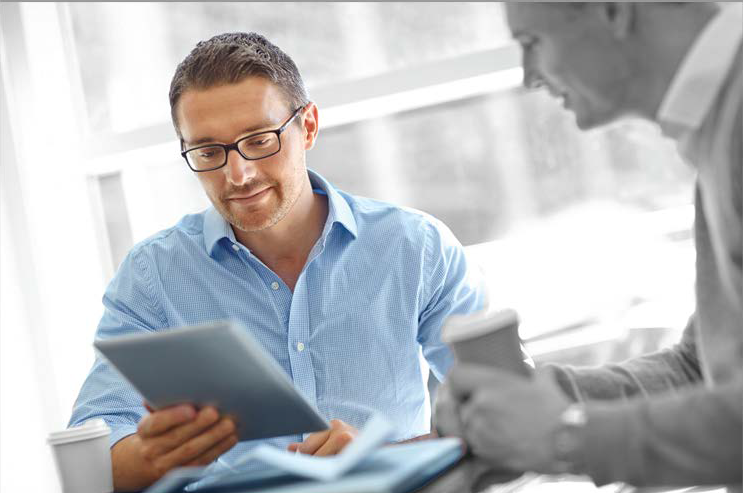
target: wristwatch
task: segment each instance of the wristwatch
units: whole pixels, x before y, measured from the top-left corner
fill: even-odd
[[[555,473],[581,474],[585,471],[584,456],[584,443],[585,427],[587,420],[585,406],[580,403],[575,403],[567,407],[560,417],[560,423],[555,431],[553,443],[555,462]]]

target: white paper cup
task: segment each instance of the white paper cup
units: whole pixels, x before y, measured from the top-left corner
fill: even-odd
[[[112,493],[113,485],[109,441],[110,429],[103,419],[92,419],[80,426],[61,431],[51,433],[47,441],[52,447],[58,473],[64,493]]]
[[[532,369],[525,359],[518,331],[519,321],[517,313],[511,309],[505,309],[497,312],[487,313],[483,312],[470,315],[455,315],[448,318],[442,329],[442,339],[452,350],[457,361],[464,363],[469,363],[483,365],[507,371],[527,377],[531,377]]]

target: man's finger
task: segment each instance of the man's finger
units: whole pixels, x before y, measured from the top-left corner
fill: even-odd
[[[476,389],[484,387],[491,388],[497,388],[501,386],[523,383],[525,379],[509,372],[482,365],[464,364],[460,364],[455,366],[447,378],[451,393],[455,398],[460,399],[467,397]]]
[[[175,427],[160,435],[152,438],[155,451],[158,455],[162,455],[175,449],[190,439],[198,435],[213,426],[220,418],[219,412],[213,407],[209,406],[200,410],[192,421],[186,423]]]
[[[188,422],[195,418],[197,412],[192,405],[184,404],[159,410],[145,416],[138,424],[138,432],[142,437],[147,437],[159,435],[175,427]]]
[[[474,392],[469,400],[463,403],[460,407],[460,417],[465,433],[469,432],[474,422],[480,420],[486,413],[491,420],[496,417],[500,403],[497,398],[497,394],[488,389],[483,389]]]
[[[318,456],[328,456],[337,454],[354,439],[354,435],[349,431],[336,431],[331,433],[329,437],[325,442],[313,455]]]
[[[223,418],[217,424],[168,453],[163,456],[164,463],[168,466],[167,469],[184,464],[196,459],[230,435],[234,434],[235,430],[235,424],[230,418]]]
[[[437,433],[441,436],[463,436],[460,427],[460,423],[458,413],[458,403],[451,395],[448,384],[444,384],[438,391],[436,397],[436,401],[434,413],[434,423]]]
[[[233,433],[222,440],[195,459],[184,465],[189,466],[195,466],[208,465],[224,453],[228,451],[238,443],[238,439],[237,435]]]
[[[309,435],[298,447],[298,451],[305,454],[312,455],[326,442],[330,434],[331,430],[323,430],[325,431],[316,432]]]

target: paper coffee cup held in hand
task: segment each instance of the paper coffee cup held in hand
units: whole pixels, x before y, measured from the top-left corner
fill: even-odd
[[[110,429],[103,419],[92,419],[79,426],[56,432],[50,434],[47,441],[51,445],[62,487],[63,493],[109,493],[113,491],[113,487],[109,441]]]
[[[455,357],[459,362],[484,365],[508,371],[528,377],[532,375],[532,368],[526,363],[518,332],[519,320],[517,313],[511,309],[505,309],[500,311],[492,312],[483,311],[465,315],[453,315],[447,318],[442,329],[442,341],[449,345]]]

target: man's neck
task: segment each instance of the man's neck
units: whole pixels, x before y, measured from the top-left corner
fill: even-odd
[[[280,277],[292,290],[307,260],[309,254],[321,235],[328,215],[328,199],[324,195],[314,194],[308,180],[299,197],[289,213],[278,223],[272,227],[262,231],[254,232],[244,232],[233,228],[237,240],[251,250],[251,252]]]
[[[694,8],[693,15],[674,14],[676,18],[671,20],[668,16],[668,10],[671,6],[654,6],[649,4],[641,7],[647,9],[638,28],[640,32],[640,45],[631,49],[637,53],[634,82],[630,90],[635,109],[639,116],[653,121],[657,119],[658,110],[685,56],[710,19],[716,14],[718,7],[712,4],[705,4],[683,8]]]

